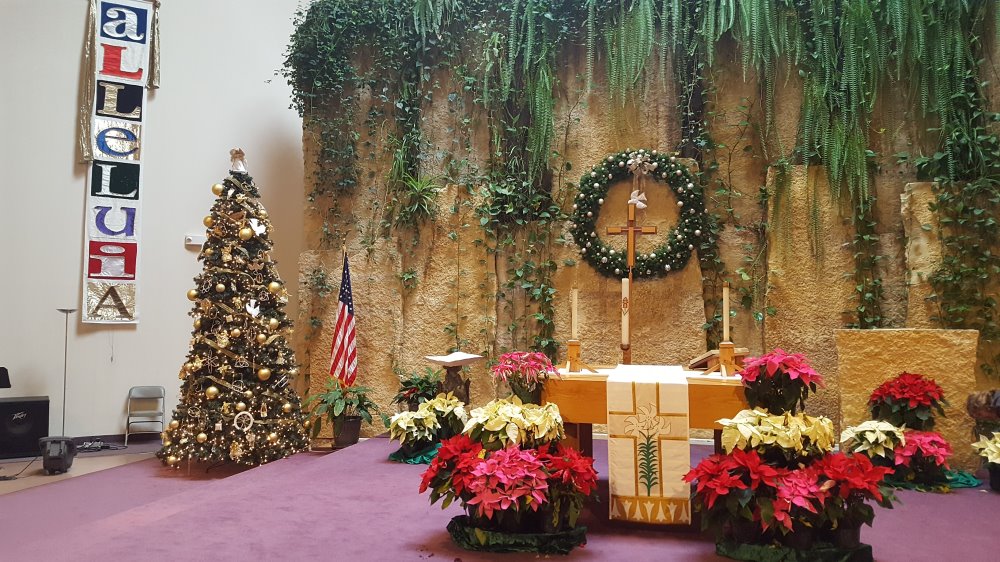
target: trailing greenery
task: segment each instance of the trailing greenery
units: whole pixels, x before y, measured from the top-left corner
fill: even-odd
[[[945,325],[977,327],[988,342],[997,336],[995,290],[990,282],[999,270],[994,207],[997,197],[995,116],[986,111],[980,74],[984,29],[1000,20],[995,3],[961,0],[317,0],[300,13],[284,67],[297,107],[316,141],[314,190],[309,197],[324,216],[323,240],[331,244],[344,236],[345,222],[339,215],[338,196],[364,187],[386,233],[434,219],[438,183],[457,182],[471,187],[484,235],[482,242],[495,258],[505,300],[515,319],[509,327],[513,343],[556,352],[552,319],[554,298],[552,249],[571,194],[560,179],[572,166],[562,158],[554,168],[555,99],[566,91],[565,49],[579,45],[587,52],[581,91],[591,91],[599,62],[604,64],[612,110],[643,101],[644,88],[654,77],[676,86],[681,137],[675,149],[700,164],[698,183],[716,185],[719,202],[735,191],[720,167],[718,152],[727,149],[708,135],[716,56],[724,41],[738,44],[743,74],[759,86],[761,152],[771,164],[823,164],[834,196],[852,212],[857,300],[853,325],[864,328],[883,325],[880,241],[876,226],[873,175],[880,157],[872,148],[873,114],[882,93],[887,104],[907,103],[914,117],[928,120],[928,140],[938,147],[931,155],[906,155],[922,175],[939,180],[937,208],[948,256],[933,280]],[[484,170],[451,159],[442,178],[429,171],[423,107],[441,93],[440,76],[450,76],[456,88],[448,98],[470,115],[474,106],[484,117],[489,134],[489,157]],[[762,233],[769,225],[741,225],[723,203],[720,216],[707,217],[708,236],[697,249],[705,272],[705,300],[712,301],[725,270],[715,242],[724,223]],[[796,146],[782,147],[775,126],[775,91],[801,82],[802,100]],[[758,298],[764,246],[756,243],[736,275],[750,278],[743,297]],[[359,178],[358,159],[378,160],[388,153],[393,164],[383,173]],[[358,115],[362,97],[374,101],[365,115]],[[815,236],[820,226],[815,206],[809,223]],[[780,203],[782,181],[767,196]],[[559,133],[568,136],[571,118]]]

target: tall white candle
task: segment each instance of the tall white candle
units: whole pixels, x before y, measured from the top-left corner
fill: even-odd
[[[723,320],[723,341],[728,342],[730,341],[730,307],[729,300],[730,296],[729,294],[730,288],[728,283],[725,283],[723,287],[723,308],[722,312]]]
[[[622,290],[621,313],[622,345],[627,347],[630,343],[629,322],[630,298],[630,287],[628,278],[622,278]]]
[[[574,287],[571,291],[571,339],[576,340],[578,339],[579,318],[578,303],[578,289]]]

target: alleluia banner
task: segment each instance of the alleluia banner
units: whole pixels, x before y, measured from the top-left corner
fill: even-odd
[[[85,48],[86,61],[93,70],[83,102],[88,114],[81,126],[86,133],[82,152],[90,167],[87,183],[84,248],[82,321],[93,323],[138,323],[137,305],[140,252],[141,201],[143,193],[143,138],[145,124],[147,93],[152,67],[150,56],[155,15],[154,2],[141,0],[96,1],[91,3],[90,19],[92,23]]]

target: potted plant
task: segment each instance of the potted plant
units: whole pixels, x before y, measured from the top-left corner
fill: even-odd
[[[692,500],[693,508],[700,513],[702,530],[711,530],[718,541],[725,540],[738,544],[758,544],[770,541],[770,534],[766,533],[760,518],[759,503],[771,503],[776,497],[776,482],[787,470],[767,465],[755,450],[744,451],[740,449],[734,449],[731,454],[717,454],[706,458],[684,476],[684,481],[695,484]]]
[[[480,408],[472,410],[463,432],[489,450],[497,450],[513,444],[525,447],[539,447],[547,443],[560,441],[564,436],[563,422],[557,406],[551,403],[542,406],[531,403],[522,403],[516,396],[509,399],[497,399]]]
[[[742,370],[738,372],[744,386],[746,398],[751,408],[761,407],[773,413],[790,412],[794,414],[797,410],[804,407],[804,403],[810,391],[815,393],[817,388],[824,386],[822,376],[811,368],[802,354],[789,354],[779,348],[763,356],[747,359]]]
[[[410,373],[397,372],[400,381],[400,385],[397,393],[391,403],[400,405],[411,411],[416,411],[419,404],[435,397],[442,391],[442,380],[441,371],[426,367],[423,373],[418,371]]]
[[[849,427],[842,432],[840,440],[844,451],[862,454],[868,457],[877,465],[892,467],[895,463],[895,449],[905,442],[905,434],[903,429],[881,420],[868,420],[856,426]]]
[[[510,352],[501,355],[497,364],[493,366],[491,372],[494,380],[504,382],[509,385],[513,395],[518,397],[523,403],[541,403],[541,392],[545,381],[552,376],[559,377],[558,373],[547,356],[543,353],[537,352]]]
[[[359,439],[362,422],[372,423],[374,414],[380,414],[378,405],[368,397],[371,389],[364,386],[343,386],[339,380],[330,378],[323,392],[312,395],[305,402],[312,407],[312,414],[315,419],[313,430],[314,439],[320,432],[323,420],[327,420],[332,424],[334,437],[334,448],[342,448],[357,443]]]
[[[829,496],[829,490],[821,480],[818,468],[814,466],[807,466],[802,468],[786,471],[777,481],[776,498],[770,502],[760,502],[761,518],[765,528],[773,527],[776,531],[778,541],[789,548],[797,550],[809,550],[817,539],[818,529],[824,524],[824,505]]]
[[[991,439],[980,435],[980,440],[972,445],[986,461],[990,478],[990,486],[992,490],[1000,492],[1000,432],[994,432]]]
[[[727,453],[736,450],[756,450],[765,461],[772,465],[784,468],[792,468],[801,464],[807,464],[831,451],[834,444],[833,424],[830,419],[823,417],[813,417],[802,413],[794,415],[788,412],[774,415],[760,408],[740,411],[734,418],[717,420],[722,427],[722,446]]]
[[[556,443],[563,435],[561,418],[555,405],[522,404],[515,396],[510,400],[497,400],[484,407],[473,410],[462,434],[443,440],[437,454],[423,475],[420,492],[430,492],[431,504],[443,499],[443,508],[457,501],[467,514],[454,517],[448,525],[448,531],[456,543],[466,549],[495,552],[535,552],[543,554],[565,554],[586,542],[586,528],[576,525],[585,500],[596,493],[597,478],[592,459]]]
[[[921,375],[904,372],[882,384],[871,394],[868,405],[874,419],[882,420],[897,426],[904,426],[913,430],[928,431],[934,427],[934,413],[945,415],[943,407],[948,405],[943,395],[943,390],[934,380],[926,378]]]
[[[952,453],[952,449],[949,443],[937,432],[926,431],[906,430],[904,434],[905,439],[903,443],[897,446],[895,450],[895,471],[891,479],[901,483],[911,483],[919,485],[940,485],[948,483],[945,471],[949,469],[947,459]]]
[[[416,411],[406,411],[395,414],[389,421],[390,438],[399,440],[402,448],[389,456],[390,460],[412,464],[420,464],[428,462],[440,441],[461,433],[468,418],[463,405],[452,393],[443,393],[430,400],[420,404]]]
[[[876,502],[884,508],[891,508],[893,497],[890,489],[884,485],[884,477],[892,472],[892,468],[875,466],[865,454],[851,454],[837,453],[828,455],[816,463],[824,482],[823,487],[828,488],[830,496],[826,501],[824,512],[825,519],[829,527],[828,533],[830,541],[838,548],[853,549],[860,546],[860,530],[862,525],[871,525],[875,515],[874,510],[868,502]]]

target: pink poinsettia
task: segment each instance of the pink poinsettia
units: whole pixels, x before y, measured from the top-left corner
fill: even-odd
[[[543,468],[543,464],[531,450],[521,450],[516,445],[492,453],[489,457],[480,461],[472,471],[472,477],[468,484],[468,489],[473,497],[466,503],[476,506],[479,515],[491,520],[495,511],[513,509],[517,510],[530,509],[536,512],[540,505],[547,501],[548,477]]]
[[[755,382],[760,375],[769,378],[774,378],[776,374],[782,373],[791,380],[798,380],[807,385],[814,383],[822,388],[824,385],[822,376],[818,373],[808,364],[803,354],[789,354],[780,348],[776,348],[771,352],[760,357],[748,358],[739,374],[744,383]]]
[[[513,385],[518,385],[528,389],[532,389],[552,376],[558,377],[558,373],[549,359],[544,353],[536,352],[511,352],[501,355],[498,362],[491,370],[493,378]]]
[[[952,455],[952,449],[949,443],[937,432],[908,430],[904,433],[905,441],[902,445],[898,445],[895,450],[895,465],[900,466],[905,466],[909,467],[914,459],[920,457],[933,460],[934,464],[948,469],[947,458]]]
[[[832,485],[829,481],[821,482],[819,471],[813,466],[786,472],[779,480],[777,490],[777,497],[772,502],[773,512],[769,518],[762,518],[762,524],[765,529],[772,525],[779,526],[788,531],[792,531],[795,520],[814,516],[818,518],[825,503],[829,496],[829,490]]]

